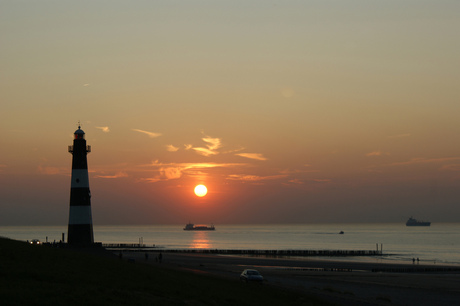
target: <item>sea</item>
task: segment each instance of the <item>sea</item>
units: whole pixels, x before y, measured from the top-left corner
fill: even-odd
[[[94,240],[106,244],[144,244],[152,247],[166,249],[221,249],[258,250],[381,250],[383,255],[364,257],[348,257],[340,259],[364,261],[393,262],[407,262],[411,263],[414,258],[419,258],[420,263],[447,264],[460,265],[460,223],[433,223],[428,227],[408,227],[403,224],[277,224],[255,225],[237,225],[215,224],[216,231],[183,231],[184,225],[106,226],[94,226]],[[0,226],[0,236],[23,241],[38,239],[43,242],[59,242],[64,234],[66,240],[67,226]]]

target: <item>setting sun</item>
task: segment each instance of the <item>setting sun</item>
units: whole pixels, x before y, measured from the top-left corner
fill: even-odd
[[[200,185],[202,184],[198,185],[197,185],[194,190],[195,194],[199,197],[202,197],[206,195],[207,193],[207,189],[205,185]]]

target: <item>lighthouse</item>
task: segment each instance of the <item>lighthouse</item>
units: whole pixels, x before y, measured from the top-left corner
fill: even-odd
[[[68,230],[68,245],[87,246],[94,244],[91,208],[91,195],[89,187],[89,180],[87,162],[87,153],[91,152],[91,147],[86,145],[85,134],[80,125],[74,134],[73,146],[69,146],[68,150],[72,155],[71,191],[70,192],[70,204]]]

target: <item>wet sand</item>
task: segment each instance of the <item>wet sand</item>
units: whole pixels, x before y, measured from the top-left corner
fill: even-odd
[[[265,278],[264,285],[300,291],[317,296],[338,305],[457,305],[460,300],[460,266],[454,266],[435,264],[390,263],[386,262],[343,260],[335,258],[279,258],[228,256],[203,254],[192,254],[162,253],[162,263],[157,260],[158,253],[149,253],[147,260],[144,252],[125,252],[122,256],[138,262],[159,265],[165,268],[186,270],[194,273],[207,274],[239,281],[239,275],[245,268],[254,268],[260,271]],[[415,269],[419,272],[387,272],[391,270],[398,271],[411,271]],[[386,272],[371,272],[377,270],[383,270]],[[456,271],[448,271],[449,267]]]

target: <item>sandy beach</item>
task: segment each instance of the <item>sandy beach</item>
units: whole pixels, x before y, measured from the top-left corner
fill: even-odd
[[[123,258],[142,263],[160,265],[165,268],[186,270],[195,273],[214,275],[239,281],[239,275],[245,268],[254,268],[260,271],[265,278],[264,285],[300,291],[317,296],[338,305],[456,305],[460,299],[460,267],[436,264],[386,263],[359,261],[336,258],[279,258],[228,256],[203,254],[162,253],[162,263],[157,260],[158,253],[148,253],[148,259],[143,252],[123,252]],[[382,270],[386,272],[372,272]]]

